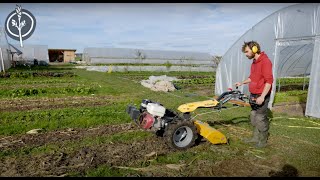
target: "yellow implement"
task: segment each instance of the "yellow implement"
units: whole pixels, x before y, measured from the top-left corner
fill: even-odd
[[[194,123],[197,128],[198,133],[209,141],[214,144],[225,144],[227,143],[227,139],[224,134],[223,134],[208,124],[204,122],[198,120],[194,120]],[[214,99],[212,100],[199,101],[197,102],[187,103],[179,106],[178,109],[180,112],[184,113],[188,113],[193,111],[200,107],[214,107],[218,105],[220,103],[216,100]]]
[[[189,112],[191,112],[195,110],[200,107],[214,107],[219,103],[218,101],[214,99],[214,100],[199,101],[197,102],[187,103],[179,106],[178,109],[179,111],[184,113]]]
[[[227,143],[227,139],[224,134],[223,134],[217,130],[213,128],[208,124],[204,122],[198,121],[200,120],[195,120],[194,123],[197,128],[199,134],[205,138],[209,141],[214,144],[225,144]]]

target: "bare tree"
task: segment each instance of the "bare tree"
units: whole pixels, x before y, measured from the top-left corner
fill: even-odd
[[[137,58],[141,61],[140,62],[142,62],[142,60],[146,58],[145,54],[143,54],[140,50],[136,50],[136,54]]]
[[[215,55],[211,57],[213,58],[212,59],[216,66],[218,66],[218,65],[221,61],[222,60],[222,56]]]

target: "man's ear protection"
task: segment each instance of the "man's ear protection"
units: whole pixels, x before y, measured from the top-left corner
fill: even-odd
[[[258,50],[257,46],[254,45],[251,50],[252,50],[252,51],[255,55],[258,51]]]

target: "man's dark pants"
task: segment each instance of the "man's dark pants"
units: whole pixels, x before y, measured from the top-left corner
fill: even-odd
[[[270,100],[270,94],[268,94],[267,96],[266,94],[263,104],[259,105],[253,105],[251,102],[251,108],[252,108],[250,116],[250,120],[252,125],[257,128],[260,132],[264,132],[269,130],[269,121],[267,116],[268,114],[268,104]],[[250,95],[257,98],[259,96],[257,95],[252,94]]]
[[[264,102],[260,105],[255,104],[250,101],[251,108],[252,108],[250,116],[250,119],[251,123],[254,127],[254,139],[256,139],[258,143],[257,144],[256,146],[259,147],[265,147],[266,145],[269,133],[268,132],[269,128],[268,111],[268,104],[270,100],[270,94],[268,94],[265,98]],[[259,95],[251,94],[251,95],[250,99],[255,98],[255,99],[259,97]]]

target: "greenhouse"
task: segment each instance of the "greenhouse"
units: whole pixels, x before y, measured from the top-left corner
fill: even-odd
[[[271,110],[272,108],[276,91],[276,87],[281,87],[281,81],[278,85],[276,80],[281,77],[294,77],[296,76],[305,77],[309,76],[308,95],[306,106],[305,115],[308,116],[320,118],[320,96],[317,94],[320,89],[320,18],[320,3],[309,3],[307,4],[298,4],[284,8],[270,15],[255,25],[239,38],[228,50],[223,56],[221,61],[217,68],[216,74],[215,93],[220,94],[230,87],[234,87],[234,82],[242,81],[248,78],[252,61],[247,58],[241,50],[243,43],[252,40],[257,41],[261,47],[261,51],[264,51],[272,61],[274,81],[272,87],[271,98],[268,105]],[[238,88],[248,95],[248,86],[245,85]]]
[[[83,55],[82,59],[88,63],[93,64],[117,64],[121,63],[134,64],[161,64],[168,63],[178,65],[213,65],[212,56],[208,53],[196,52],[174,51],[152,50],[135,49],[125,48],[100,48],[90,47],[88,48],[84,48]]]
[[[16,61],[23,64],[24,63],[29,63],[33,64],[33,62],[35,59],[40,62],[48,64],[49,63],[48,52],[48,46],[46,45],[38,45],[26,44],[22,47],[21,47],[17,44],[13,44],[13,45],[9,43],[10,47],[10,51],[13,52],[14,56],[13,57],[13,61]],[[20,51],[23,54],[19,54]]]
[[[39,65],[45,65],[49,63],[48,52],[48,46],[46,45],[24,44],[23,48],[18,44],[12,44],[8,41],[8,37],[5,31],[1,26],[0,37],[0,57],[1,65],[0,67],[1,71],[9,69],[12,65],[14,61],[16,65],[17,64],[29,64],[33,65],[34,64],[34,60],[37,60]]]
[[[0,26],[0,59],[1,63],[0,67],[1,71],[3,71],[9,69],[11,66],[11,55],[9,50],[10,48],[9,46],[7,37],[3,27]]]

